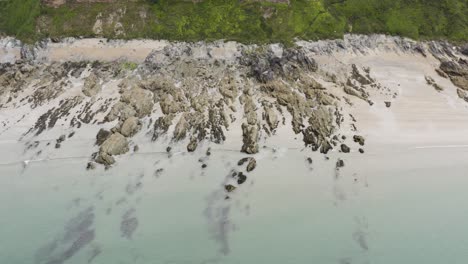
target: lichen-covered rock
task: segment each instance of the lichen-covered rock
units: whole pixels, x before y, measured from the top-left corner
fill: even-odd
[[[120,129],[120,133],[124,136],[126,137],[130,137],[134,135],[140,130],[141,126],[138,118],[134,117],[130,117],[125,120]]]
[[[243,139],[243,145],[241,149],[241,151],[249,154],[253,154],[258,153],[259,147],[257,141],[258,141],[259,133],[259,127],[256,125],[250,125],[247,123],[243,123],[242,125]]]
[[[144,117],[151,114],[154,105],[153,96],[153,92],[137,87],[135,87],[132,89],[124,92],[121,97],[121,101],[133,107],[136,112],[136,116],[140,118]]]
[[[98,77],[93,73],[91,73],[85,80],[82,90],[83,94],[84,94],[89,97],[91,97],[97,95],[101,90],[101,85],[100,85]]]
[[[104,141],[100,148],[100,152],[104,152],[110,155],[120,155],[125,153],[129,151],[128,141],[127,140],[122,134],[118,133],[113,133],[111,136]]]
[[[164,94],[161,99],[159,103],[160,103],[161,111],[162,109],[163,114],[167,115],[170,114],[174,114],[178,112],[182,109],[178,102],[175,101],[170,94]]]
[[[272,107],[268,107],[266,108],[265,109],[265,115],[266,121],[271,130],[275,130],[278,126],[279,123],[278,116],[275,111]]]
[[[116,103],[115,103],[106,117],[105,120],[109,122],[113,121],[117,119],[123,121],[133,116],[137,116],[137,113],[133,107],[123,102],[118,102]]]

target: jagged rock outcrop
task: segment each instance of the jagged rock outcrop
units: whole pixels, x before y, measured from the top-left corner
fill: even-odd
[[[448,75],[453,84],[464,90],[468,91],[468,61],[465,60],[460,58],[458,61],[443,61],[440,66],[440,69]]]
[[[315,151],[319,149],[323,153],[329,153],[327,152],[333,148],[329,140],[333,133],[335,129],[333,122],[333,115],[332,111],[324,107],[320,107],[314,111],[308,121],[309,125],[306,129],[303,130],[303,140],[306,145],[311,145],[313,150]]]

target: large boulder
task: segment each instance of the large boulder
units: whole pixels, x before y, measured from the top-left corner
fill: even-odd
[[[136,115],[137,113],[133,107],[123,102],[118,102],[113,105],[113,106],[108,114],[105,119],[110,122],[115,120],[118,119],[122,121],[123,121],[131,117]]]
[[[120,133],[124,136],[126,137],[130,137],[134,135],[140,130],[141,126],[138,118],[136,117],[130,117],[125,120],[120,129]]]
[[[104,141],[100,148],[100,152],[102,152],[106,153],[110,155],[120,155],[125,153],[129,151],[129,148],[127,139],[122,134],[118,133],[113,133],[111,136]]]
[[[140,118],[151,114],[154,104],[153,97],[153,93],[147,90],[137,87],[135,87],[126,91],[122,94],[121,101],[133,107],[136,112],[136,116]]]

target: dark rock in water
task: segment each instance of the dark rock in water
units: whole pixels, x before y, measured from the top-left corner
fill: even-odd
[[[249,161],[250,158],[249,157],[245,157],[245,158],[240,159],[237,164],[239,165],[237,166],[242,166],[245,162]]]
[[[57,149],[61,147],[61,144],[60,143],[56,143],[55,146],[56,150]]]
[[[170,153],[172,149],[169,145],[166,149],[166,152],[169,153]]]
[[[70,138],[74,136],[75,132],[71,132],[68,136],[68,138]]]
[[[359,147],[359,151],[362,155],[364,153],[364,149],[360,148]]]
[[[133,235],[133,234],[137,228],[139,223],[137,218],[135,217],[132,217],[128,218],[124,218],[121,222],[120,231],[121,229],[122,236],[128,239],[131,239]]]
[[[196,149],[198,145],[197,141],[195,140],[197,139],[192,139],[188,145],[187,146],[187,151],[190,152],[194,152]]]
[[[349,153],[350,152],[350,148],[345,144],[341,144],[340,149],[341,147],[341,151],[345,153]]]
[[[65,135],[61,135],[57,140],[56,142],[59,143],[61,143],[65,141],[66,137]]]
[[[98,145],[100,146],[106,139],[110,137],[111,133],[110,131],[104,129],[100,129],[97,135],[96,136],[96,145]]]
[[[201,166],[203,169],[207,167],[207,164],[202,164],[202,166]]]
[[[247,179],[247,176],[245,175],[241,172],[237,175],[237,182],[239,185],[244,183]]]
[[[337,163],[336,164],[336,168],[341,168],[345,166],[345,164],[343,160],[342,159],[338,159]]]
[[[94,162],[88,162],[86,169],[89,170],[94,170],[95,168],[96,167]]]
[[[387,101],[386,100],[385,104],[387,108],[391,107],[391,102]]]
[[[211,148],[208,148],[206,152],[206,155],[209,156],[211,155]]]
[[[312,164],[313,162],[312,158],[310,157],[308,157],[307,160],[309,164]]]
[[[246,170],[248,171],[246,172],[250,172],[253,171],[256,167],[256,162],[255,158],[251,158],[248,164]]]
[[[162,168],[160,168],[156,170],[153,175],[156,177],[157,177],[161,176],[164,171],[164,169]]]
[[[359,145],[364,146],[365,142],[365,141],[364,137],[358,135],[354,135],[353,138],[354,142],[358,143]]]
[[[236,187],[230,184],[226,185],[225,184],[225,189],[227,192],[231,192],[235,190],[236,188]]]
[[[341,140],[346,140],[346,136],[343,135],[341,138],[343,139]]]
[[[137,145],[135,145],[133,150],[134,152],[138,152],[139,150],[139,146]]]

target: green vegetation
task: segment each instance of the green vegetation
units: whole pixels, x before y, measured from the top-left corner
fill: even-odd
[[[136,69],[138,66],[138,64],[134,62],[124,62],[122,63],[121,64],[121,69],[124,70],[132,71]]]
[[[327,38],[339,38],[345,33],[381,33],[406,36],[417,39],[447,39],[455,41],[468,41],[468,1],[464,0],[290,0],[290,4],[252,1],[226,0],[205,0],[201,1],[179,0],[141,0],[137,2],[121,0],[111,4],[99,3],[70,3],[58,8],[47,7],[40,4],[40,0],[0,0],[0,31],[27,41],[31,41],[46,37],[81,36],[101,36],[109,38],[148,38],[191,41],[224,39],[252,43],[277,42],[290,43],[296,38],[312,40]],[[103,23],[95,23],[98,18]]]

